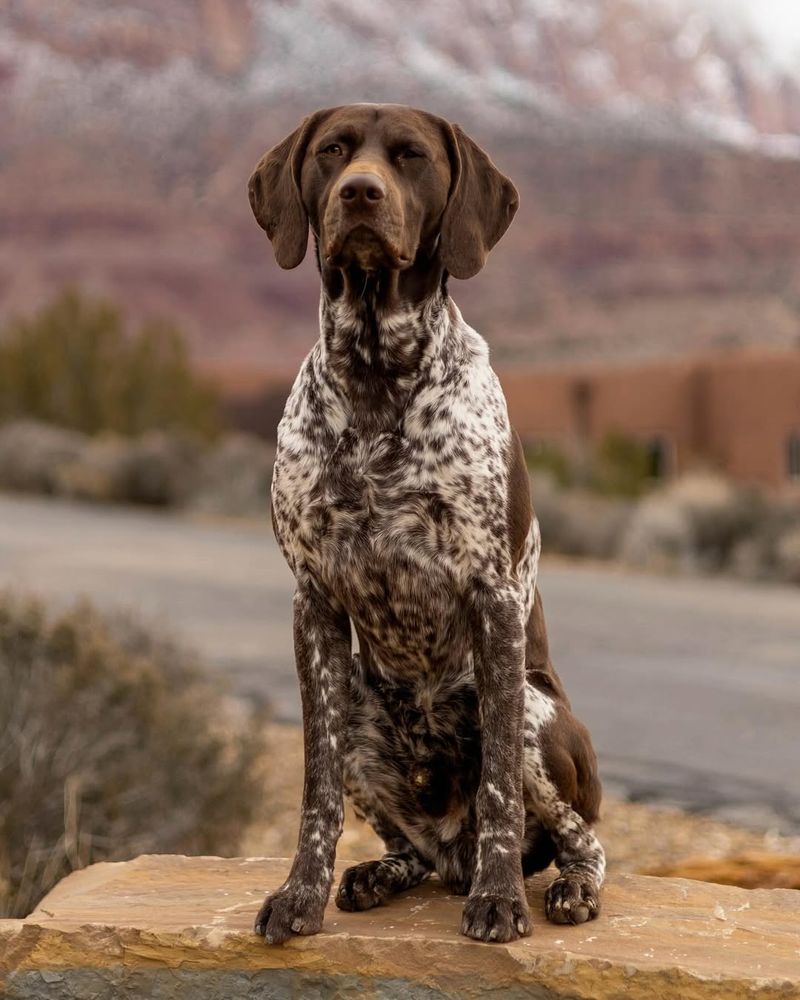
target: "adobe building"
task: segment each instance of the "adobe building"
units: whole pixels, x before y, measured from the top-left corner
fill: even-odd
[[[557,370],[500,371],[512,421],[526,446],[551,443],[569,451],[599,444],[611,432],[619,432],[649,445],[654,475],[670,476],[698,465],[713,466],[741,482],[758,484],[780,491],[800,488],[800,352],[783,352],[749,349],[731,353],[622,367]]]
[[[558,369],[499,369],[512,420],[526,446],[553,444],[571,454],[600,444],[609,432],[618,432],[649,445],[653,475],[668,477],[700,465],[714,467],[740,481],[800,493],[800,352],[747,349],[729,353],[616,367],[581,367]],[[232,425],[273,439],[293,377],[290,373],[216,368],[207,372],[220,387]]]

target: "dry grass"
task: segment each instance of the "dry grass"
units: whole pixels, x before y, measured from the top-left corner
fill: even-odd
[[[85,605],[52,618],[37,600],[0,593],[0,916],[24,916],[63,875],[96,861],[127,859],[146,852],[201,854],[238,852],[241,832],[249,823],[262,786],[263,741],[256,721],[232,717],[219,687],[207,680],[193,657],[170,639],[128,618],[107,618]]]

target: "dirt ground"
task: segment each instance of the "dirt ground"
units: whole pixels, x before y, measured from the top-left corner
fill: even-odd
[[[610,871],[682,875],[714,881],[733,881],[737,884],[795,887],[800,888],[800,839],[744,829],[718,820],[677,810],[625,802],[606,796],[598,832],[605,847]],[[247,856],[292,857],[296,843],[303,770],[302,733],[298,726],[272,725],[267,729],[268,751],[265,761],[265,796],[262,814],[246,833],[240,851]],[[380,857],[382,844],[366,824],[358,820],[348,808],[337,856],[358,861]],[[740,859],[732,869],[731,858]]]

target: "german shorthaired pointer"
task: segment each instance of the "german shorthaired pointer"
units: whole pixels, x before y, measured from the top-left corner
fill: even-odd
[[[600,788],[589,734],[576,719],[550,661],[541,601],[535,585],[541,538],[531,505],[525,461],[483,338],[466,324],[447,291],[448,274],[463,280],[476,274],[513,219],[518,200],[514,186],[460,128],[426,112],[399,106],[362,104],[318,111],[262,158],[249,182],[250,202],[282,268],[295,268],[304,259],[311,225],[321,277],[320,335],[293,385],[280,426],[272,490],[273,529],[295,578],[294,637],[304,719],[305,777],[297,854],[285,884],[264,902],[254,926],[269,944],[320,931],[332,883],[335,852],[343,821],[343,791],[386,844],[383,858],[347,869],[335,897],[341,910],[367,910],[435,872],[451,892],[466,895],[461,931],[481,941],[508,941],[531,932],[523,878],[555,861],[561,872],[547,890],[545,912],[555,923],[580,923],[597,915],[604,872],[604,852],[591,828],[598,815]],[[352,651],[351,625],[358,636],[359,654]]]

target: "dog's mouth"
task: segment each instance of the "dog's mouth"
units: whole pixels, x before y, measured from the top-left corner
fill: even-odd
[[[395,245],[388,237],[366,224],[357,224],[343,236],[333,237],[323,252],[324,261],[330,267],[344,268],[354,265],[365,271],[374,271],[388,268],[397,270],[409,267],[413,260],[410,255]]]

